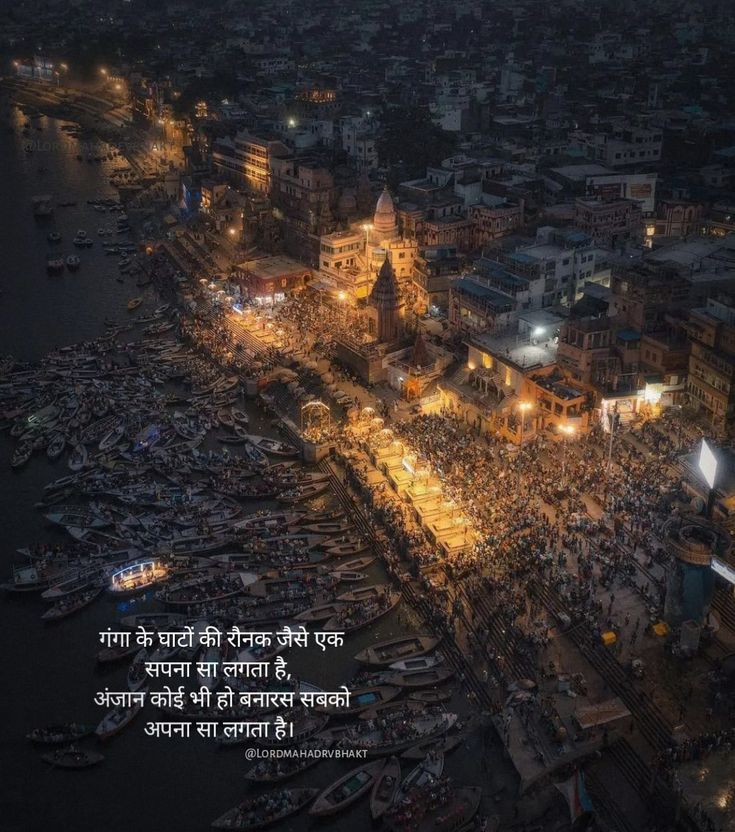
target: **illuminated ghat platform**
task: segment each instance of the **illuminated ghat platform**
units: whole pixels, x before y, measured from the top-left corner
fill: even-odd
[[[439,520],[447,515],[447,511],[445,501],[440,497],[434,496],[433,498],[429,498],[414,502],[412,502],[417,518],[422,524],[427,525],[432,522]]]

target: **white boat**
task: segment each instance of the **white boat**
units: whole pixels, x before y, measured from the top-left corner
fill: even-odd
[[[66,445],[66,440],[63,434],[59,433],[54,433],[49,439],[49,443],[47,447],[47,457],[51,460],[57,459],[63,452]]]

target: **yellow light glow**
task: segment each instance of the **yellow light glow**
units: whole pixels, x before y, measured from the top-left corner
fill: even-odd
[[[560,431],[567,435],[571,435],[575,433],[575,429],[574,425],[569,424],[565,424],[559,426]]]
[[[521,411],[526,412],[533,408],[533,403],[525,401],[521,401],[518,406]]]

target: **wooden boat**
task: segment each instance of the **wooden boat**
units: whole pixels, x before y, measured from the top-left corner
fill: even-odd
[[[443,656],[437,653],[401,660],[390,664],[389,669],[395,671],[406,672],[429,669],[435,667],[443,662]]]
[[[274,529],[285,528],[296,523],[304,516],[304,512],[298,511],[283,511],[251,516],[244,519],[235,524],[235,528],[251,531],[266,532]]]
[[[389,674],[386,678],[391,684],[395,684],[403,688],[413,688],[434,687],[443,684],[453,677],[453,673],[452,669],[437,667],[423,670],[400,672],[396,672]]]
[[[88,751],[71,746],[64,749],[58,749],[41,755],[41,759],[48,764],[54,767],[70,769],[77,769],[86,768],[97,764],[103,761],[104,757],[101,753],[93,751]]]
[[[103,648],[97,652],[96,658],[99,663],[111,663],[123,660],[133,656],[139,651],[139,646],[134,642],[130,647],[111,647]]]
[[[359,714],[358,719],[365,721],[372,719],[377,719],[383,717],[391,717],[397,715],[403,715],[409,719],[420,713],[424,706],[422,704],[408,700],[394,700],[373,706],[363,711]]]
[[[94,726],[81,723],[68,723],[66,724],[56,725],[33,729],[26,737],[31,743],[42,745],[59,745],[68,743],[72,743],[94,733]]]
[[[71,596],[75,596],[89,589],[95,588],[100,585],[102,578],[103,570],[99,567],[89,567],[78,572],[71,577],[54,585],[43,591],[41,597],[47,601],[57,601]]]
[[[104,717],[95,730],[95,733],[100,740],[107,740],[118,733],[129,724],[142,709],[140,704],[135,704],[128,708],[116,707]]]
[[[243,451],[245,455],[250,461],[252,463],[263,468],[268,466],[268,459],[264,452],[262,451],[250,442],[246,433],[239,426],[235,426],[235,431],[237,434],[247,440],[243,446]]]
[[[410,771],[401,784],[396,797],[396,803],[400,803],[413,789],[422,787],[441,777],[444,767],[444,754],[429,755],[414,768]]]
[[[300,744],[324,729],[330,717],[309,711],[303,713],[290,720],[287,712],[283,715],[287,722],[291,722],[292,730],[290,735],[280,740],[270,736],[257,739],[258,744],[272,748],[282,748]],[[273,722],[277,717],[267,715],[259,721]]]
[[[344,583],[357,583],[367,579],[367,574],[363,572],[352,571],[348,570],[337,570],[328,573],[330,577],[332,577],[339,582]]]
[[[352,603],[375,600],[385,595],[389,590],[389,584],[378,584],[347,592],[337,596],[336,600]]]
[[[127,616],[120,619],[120,624],[125,627],[131,629],[137,629],[139,628],[168,630],[182,628],[186,623],[186,616],[174,613],[143,613],[135,615]]]
[[[342,618],[339,612],[333,617],[329,619],[322,628],[327,631],[337,631],[347,633],[354,632],[367,626],[390,612],[397,606],[401,599],[401,595],[398,591],[387,596],[387,604],[380,606],[375,606],[372,602],[357,607],[357,611],[352,613],[352,617]]]
[[[97,529],[104,528],[110,525],[110,521],[93,510],[75,506],[59,506],[43,516],[50,523],[67,527],[90,528]]]
[[[332,602],[311,607],[295,616],[296,620],[308,623],[317,622],[330,619],[345,605]]]
[[[308,483],[279,493],[277,496],[278,501],[287,504],[293,504],[309,500],[321,495],[328,490],[330,486],[329,482],[322,482],[318,483]],[[327,533],[313,527],[320,524],[314,524],[303,528],[318,533]]]
[[[48,459],[53,460],[58,459],[64,451],[66,444],[66,437],[61,433],[56,433],[51,436],[46,450]]]
[[[139,307],[142,304],[143,300],[140,296],[129,300],[127,306],[128,311],[133,311]]]
[[[366,710],[389,702],[401,694],[401,688],[385,685],[354,689],[350,691],[350,703],[349,707],[315,706],[314,710],[333,716],[348,717],[357,715]]]
[[[373,556],[364,556],[339,564],[339,571],[360,571],[365,569],[373,563],[376,558]]]
[[[378,820],[390,807],[394,802],[400,786],[401,770],[400,763],[397,757],[392,756],[386,763],[379,776],[375,779],[370,798],[370,809],[373,820]]]
[[[247,428],[249,422],[249,418],[247,414],[240,409],[232,408],[231,413],[231,418],[233,423],[242,427]],[[221,423],[226,424],[224,421]]]
[[[293,457],[298,456],[299,450],[294,446],[284,442],[266,437],[253,435],[249,435],[249,441],[256,447],[262,451],[269,454],[282,457]]]
[[[478,787],[466,787],[457,789],[449,803],[427,813],[421,820],[416,828],[416,832],[452,832],[469,828],[470,823],[478,811],[482,795],[482,789]],[[497,817],[490,821],[488,832],[497,832],[499,825]]]
[[[318,534],[331,535],[336,535],[341,534],[352,529],[352,524],[344,520],[336,520],[332,521],[328,521],[314,522],[300,525],[306,531]]]
[[[245,586],[239,574],[235,573],[206,575],[181,582],[157,593],[156,598],[168,605],[187,607],[217,602],[243,594],[245,590]]]
[[[380,666],[387,665],[400,660],[421,656],[434,650],[441,640],[431,635],[412,635],[392,639],[380,642],[357,653],[354,657],[356,661],[364,664]]]
[[[310,788],[293,788],[267,792],[244,801],[237,806],[229,810],[214,821],[211,825],[213,829],[236,830],[255,830],[279,823],[289,816],[296,813],[309,803],[318,794],[318,789]],[[279,805],[279,810],[275,812],[268,808],[272,804]]]
[[[353,769],[326,788],[316,799],[308,814],[314,816],[326,816],[338,813],[354,803],[373,786],[385,766],[384,761],[379,761],[361,765]]]
[[[41,615],[41,620],[47,623],[59,621],[81,610],[93,602],[103,590],[103,586],[94,586],[79,593],[60,600],[45,612]]]
[[[437,739],[417,744],[404,751],[401,755],[402,759],[413,760],[422,760],[431,753],[436,754],[440,753],[446,754],[455,749],[460,745],[463,739],[463,735],[459,733],[451,735],[446,735]],[[418,705],[421,703],[413,703]]]
[[[438,704],[447,702],[451,700],[453,693],[453,688],[447,688],[432,690],[422,690],[413,692],[409,694],[409,700],[426,704]]]
[[[345,736],[342,740],[343,747],[363,750],[368,757],[382,757],[400,752],[412,746],[441,736],[449,731],[455,725],[457,718],[456,714],[443,713],[438,715],[419,714],[410,722],[411,732],[398,740],[380,728],[362,733],[356,737]]]
[[[298,752],[306,752],[303,757],[288,757],[274,761],[268,760],[258,763],[246,772],[245,779],[252,782],[265,783],[281,782],[285,780],[298,775],[321,762],[321,758],[316,754],[309,756],[309,751],[320,751],[331,746],[331,741],[315,739],[305,742],[294,750]]]
[[[333,557],[337,558],[342,557],[355,556],[360,554],[370,548],[370,544],[364,541],[354,541],[356,542],[341,543],[333,545],[329,544],[324,544],[323,548]]]
[[[13,453],[11,459],[11,467],[16,468],[23,466],[30,458],[33,454],[34,446],[32,442],[28,441],[20,443]]]

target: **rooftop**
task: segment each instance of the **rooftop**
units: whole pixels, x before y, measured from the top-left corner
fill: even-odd
[[[510,363],[523,370],[545,367],[556,363],[557,346],[553,338],[535,343],[516,334],[496,336],[487,333],[483,333],[472,337],[471,342],[476,348],[492,354],[506,363]]]

